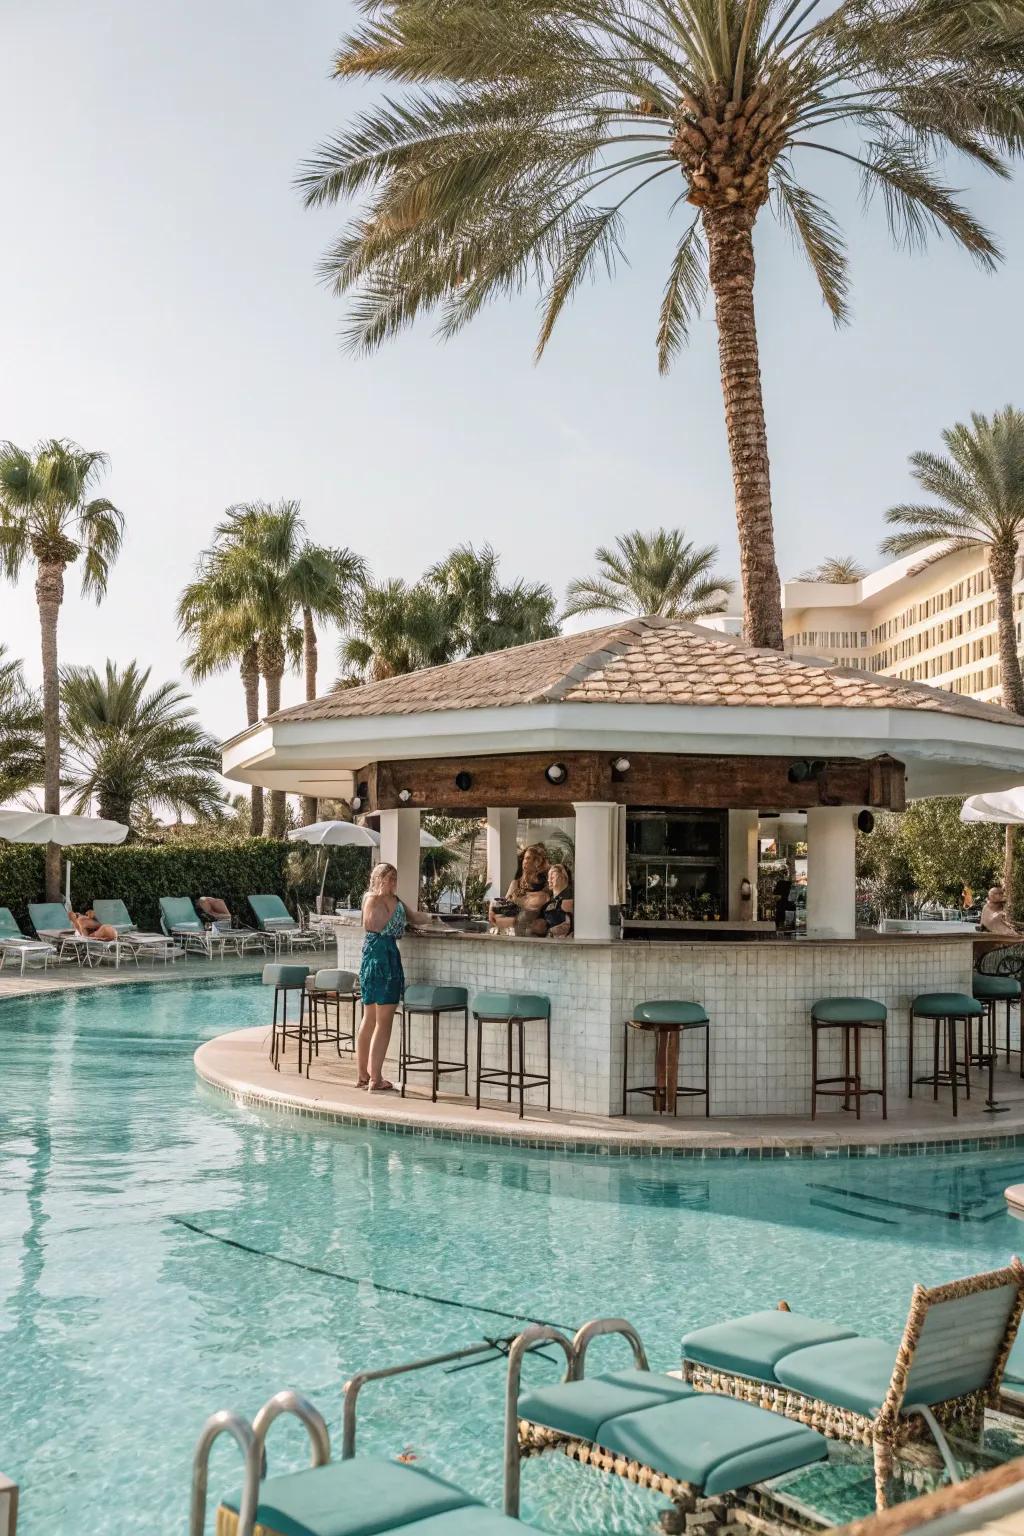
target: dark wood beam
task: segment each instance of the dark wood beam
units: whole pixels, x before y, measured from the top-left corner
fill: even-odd
[[[527,808],[560,815],[571,802],[598,801],[637,806],[784,810],[800,810],[823,805],[853,805],[896,810],[905,809],[905,766],[892,758],[811,760],[795,757],[680,755],[644,753],[554,752],[379,762],[367,766],[356,775],[357,784],[365,784],[365,812],[408,807],[460,815],[480,815],[487,806]],[[566,779],[552,784],[545,772],[555,762],[566,767]],[[455,785],[457,774],[468,774],[470,782],[464,789]],[[629,770],[616,770],[614,763],[620,757],[628,757]],[[398,798],[403,788],[411,792],[408,801]]]

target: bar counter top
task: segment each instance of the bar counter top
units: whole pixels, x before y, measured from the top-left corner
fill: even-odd
[[[709,924],[680,929],[678,937],[661,929],[659,937],[610,938],[606,940],[562,939],[466,931],[440,924],[426,929],[408,929],[403,940],[435,940],[493,944],[501,946],[525,946],[547,950],[577,951],[583,948],[661,950],[683,947],[716,952],[733,948],[747,950],[756,945],[767,945],[774,949],[831,946],[859,947],[869,945],[902,947],[908,944],[945,944],[960,941],[990,945],[1017,942],[1012,939],[986,934],[959,931],[918,933],[910,932],[881,933],[873,929],[860,929],[853,938],[808,937],[805,933],[781,933],[758,926],[745,930],[739,923]],[[325,915],[317,919],[348,935],[361,933],[360,923],[343,916]],[[744,937],[731,940],[720,936],[723,932],[744,932]],[[705,927],[710,930],[705,937],[699,930]]]

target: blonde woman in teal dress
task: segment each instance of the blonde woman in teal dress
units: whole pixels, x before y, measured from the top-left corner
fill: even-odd
[[[396,1008],[403,994],[404,976],[398,941],[408,928],[416,928],[419,914],[409,913],[397,894],[397,871],[393,865],[382,863],[373,867],[362,908],[364,937],[359,974],[363,1013],[357,1039],[357,1086],[376,1092],[394,1091],[394,1085],[382,1076],[382,1069],[389,1045]]]

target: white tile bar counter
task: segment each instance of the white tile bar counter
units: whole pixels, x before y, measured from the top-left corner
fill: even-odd
[[[406,981],[466,986],[470,1000],[483,989],[543,993],[551,999],[552,1109],[604,1115],[620,1113],[622,1105],[623,1025],[635,1003],[663,997],[701,1002],[711,1019],[711,1111],[713,1116],[808,1115],[810,1103],[810,1006],[824,996],[867,996],[885,1004],[889,1013],[888,1062],[890,1098],[906,1094],[909,1004],[923,991],[970,992],[973,963],[972,937],[865,934],[851,941],[764,937],[741,941],[557,941],[452,932],[408,935],[400,942]],[[633,1035],[630,1048],[630,1081],[653,1081],[653,1038]],[[360,929],[337,919],[338,965],[357,972],[362,939]],[[681,1076],[688,1082],[700,1081],[704,1064],[698,1037],[682,1037]],[[461,1048],[461,1019],[442,1018],[441,1054],[451,1059]],[[877,1036],[864,1036],[862,1074],[866,1085],[876,1083]],[[485,1061],[503,1060],[505,1038],[485,1025]],[[922,1071],[931,1060],[931,1028],[920,1022],[915,1043]],[[679,1100],[679,1116],[704,1115],[703,1099]],[[822,1070],[838,1057],[840,1031],[823,1050]],[[470,1020],[470,1091],[473,1087],[475,1028]],[[542,1028],[527,1025],[529,1042],[542,1049]],[[634,1111],[650,1112],[650,1099],[632,1098]],[[878,1100],[865,1100],[862,1113],[876,1117]],[[832,1113],[837,1099],[819,1105],[819,1119]],[[538,1056],[528,1050],[528,1068],[540,1065]],[[416,1075],[413,1091],[421,1092],[425,1079]],[[397,1057],[397,1023],[391,1060]],[[532,1099],[543,1103],[542,1089]]]

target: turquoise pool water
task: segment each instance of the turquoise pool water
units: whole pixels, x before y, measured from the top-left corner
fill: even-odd
[[[190,1058],[198,1042],[224,1029],[265,1021],[269,998],[253,980],[136,985],[0,1002],[0,1468],[23,1486],[21,1536],[135,1536],[140,1529],[162,1536],[185,1529],[191,1448],[205,1414],[226,1405],[251,1413],[278,1387],[296,1385],[321,1406],[340,1440],[340,1383],[355,1371],[516,1330],[511,1311],[573,1327],[597,1314],[620,1313],[640,1327],[655,1365],[672,1366],[685,1327],[787,1298],[795,1307],[840,1316],[866,1331],[899,1332],[914,1281],[931,1283],[1006,1261],[1024,1233],[1004,1212],[1003,1186],[1024,1179],[1024,1152],[910,1159],[687,1162],[570,1157],[296,1124],[240,1111],[197,1085]],[[495,1503],[500,1497],[502,1364],[496,1363],[366,1389],[359,1437],[363,1449],[412,1453]],[[618,1536],[649,1530],[656,1501],[552,1458],[525,1468],[524,1515],[550,1531]],[[281,1469],[305,1459],[299,1431],[282,1422],[271,1437],[271,1465]],[[234,1479],[237,1454],[225,1442],[214,1455],[213,1490]],[[556,1369],[532,1360],[533,1378]]]

